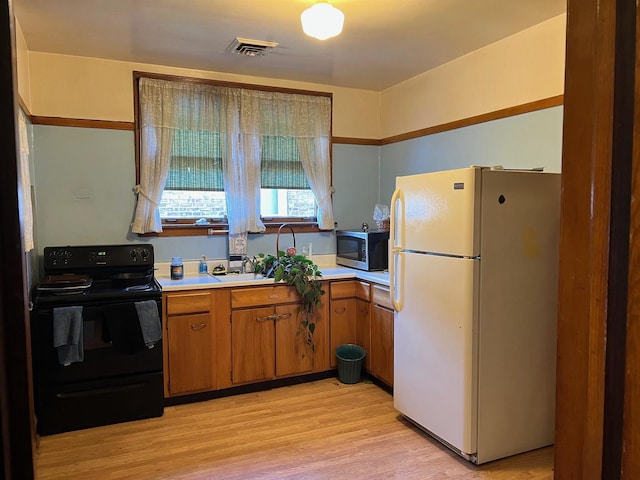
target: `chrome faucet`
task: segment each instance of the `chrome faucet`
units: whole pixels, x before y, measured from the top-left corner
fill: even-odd
[[[241,269],[241,273],[247,273],[254,272],[255,270],[255,265],[256,259],[255,257],[251,258],[247,257],[248,256],[243,256],[242,259]],[[250,272],[247,272],[247,264],[251,264],[251,268]]]

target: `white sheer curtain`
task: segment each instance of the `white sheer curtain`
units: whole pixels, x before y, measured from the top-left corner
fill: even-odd
[[[331,172],[329,158],[329,140],[325,138],[298,138],[297,142],[301,161],[311,189],[318,205],[317,219],[319,229],[324,230],[332,230],[334,227],[334,220],[332,202],[332,197],[333,189],[331,185]]]
[[[132,233],[162,232],[162,225],[158,208],[169,171],[174,135],[174,125],[178,110],[175,106],[175,92],[164,82],[145,78],[141,78],[139,87],[140,109],[140,183],[136,185],[134,190],[137,195],[137,203],[132,226]]]
[[[24,251],[29,252],[34,249],[33,220],[33,211],[31,195],[30,160],[29,138],[26,117],[21,110],[18,117],[19,145],[19,182],[22,200],[21,203]]]
[[[333,229],[333,217],[331,197],[329,145],[330,141],[331,103],[329,97],[264,91],[212,85],[140,78],[141,151],[141,181],[138,190],[138,205],[134,222],[134,232],[162,231],[157,207],[168,173],[174,129],[215,132],[219,132],[223,139],[222,151],[224,186],[227,199],[227,211],[230,233],[261,232],[266,229],[260,218],[260,184],[261,138],[265,136],[280,136],[298,139],[301,160],[311,188],[319,204],[319,224],[321,229]]]
[[[260,217],[260,179],[261,147],[260,138],[253,129],[247,128],[246,124],[250,121],[241,116],[242,111],[250,120],[254,114],[248,110],[253,107],[242,100],[246,95],[246,91],[237,89],[221,88],[216,93],[221,96],[221,103],[224,111],[220,113],[225,115],[227,129],[225,137],[226,141],[225,150],[223,154],[223,173],[229,231],[230,234],[239,234],[249,232],[265,232],[265,227]]]

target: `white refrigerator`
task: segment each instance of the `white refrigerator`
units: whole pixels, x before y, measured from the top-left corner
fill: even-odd
[[[560,174],[471,167],[397,178],[391,204],[390,279],[392,300],[396,311],[394,326],[394,406],[407,418],[466,459],[478,464],[552,444],[554,436],[558,249],[560,203]]]

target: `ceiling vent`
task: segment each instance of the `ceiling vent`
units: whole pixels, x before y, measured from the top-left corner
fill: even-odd
[[[279,43],[265,41],[248,39],[236,37],[227,50],[228,51],[239,54],[252,57],[261,56],[265,56],[267,52],[277,46]]]

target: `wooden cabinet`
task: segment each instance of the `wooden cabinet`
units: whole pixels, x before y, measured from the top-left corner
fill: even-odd
[[[174,395],[209,390],[215,387],[213,337],[212,300],[209,291],[170,294],[166,295],[165,300],[166,349],[165,356],[165,394]]]
[[[374,284],[372,288],[371,339],[369,372],[392,387],[393,381],[394,365],[393,361],[394,353],[394,312],[392,308],[389,288],[381,285]]]
[[[357,344],[368,350],[369,341],[368,335],[363,329],[367,328],[368,318],[369,283],[357,280],[333,281],[330,286],[330,295],[331,299],[330,310],[330,363],[332,368],[337,367],[337,360],[335,354],[336,348],[343,344]]]
[[[314,343],[313,348],[306,344],[304,335],[298,333],[301,318],[299,310],[300,300],[294,288],[281,285],[266,287],[250,287],[231,290],[231,332],[232,384],[249,383],[328,369],[327,339],[328,331],[326,305],[324,300],[314,314],[314,319],[316,326],[313,337]]]
[[[232,349],[232,383],[244,383],[274,378],[275,374],[274,356],[275,348],[274,311],[273,307],[254,309],[245,309],[232,312],[232,327],[231,331]]]
[[[371,349],[371,306],[370,301],[357,298],[356,301],[356,344],[361,346],[365,349],[366,355],[364,364],[364,368],[368,371],[372,368],[370,363],[371,359],[370,355]]]
[[[230,358],[229,293],[222,289],[216,290],[196,290],[163,294],[163,313],[165,330],[164,353],[164,366],[165,396],[169,397],[213,390],[230,386]]]

